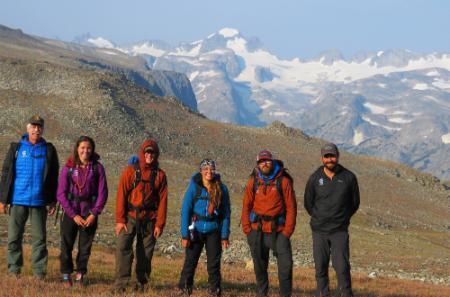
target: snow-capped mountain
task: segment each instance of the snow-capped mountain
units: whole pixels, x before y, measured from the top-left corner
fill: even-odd
[[[115,48],[131,55],[142,55],[151,69],[180,71],[189,77],[197,99],[198,110],[210,118],[225,122],[261,126],[278,119],[289,125],[303,129],[306,133],[333,141],[354,152],[379,156],[404,163],[446,179],[450,179],[450,80],[450,53],[419,54],[403,49],[397,49],[374,52],[362,52],[347,60],[338,50],[325,51],[315,58],[308,60],[293,59],[289,60],[279,58],[264,47],[257,38],[246,38],[238,30],[225,28],[200,40],[177,46],[171,46],[159,41],[147,41]],[[93,46],[115,44],[89,35],[88,42]]]

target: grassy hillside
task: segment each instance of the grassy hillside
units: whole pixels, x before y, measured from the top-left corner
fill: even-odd
[[[5,155],[9,142],[17,140],[25,128],[25,122],[31,114],[39,113],[46,119],[45,138],[56,145],[63,165],[77,136],[84,134],[94,138],[107,171],[110,195],[106,211],[100,219],[97,244],[105,246],[114,246],[114,200],[118,177],[129,156],[135,152],[145,138],[152,137],[159,142],[161,149],[161,166],[167,173],[169,180],[169,214],[167,226],[159,246],[160,251],[173,246],[175,255],[179,255],[179,212],[182,196],[191,175],[196,171],[198,162],[206,156],[217,160],[218,168],[230,190],[232,201],[232,248],[223,255],[226,263],[244,263],[250,256],[245,240],[238,224],[244,185],[255,163],[255,155],[263,148],[271,149],[286,164],[295,180],[295,188],[299,205],[297,228],[293,236],[294,260],[296,267],[312,267],[311,238],[307,215],[303,208],[303,190],[308,176],[320,165],[319,152],[323,141],[307,137],[299,130],[289,128],[278,122],[266,128],[242,127],[214,122],[190,110],[173,97],[157,97],[113,70],[90,66],[79,61],[80,53],[19,34],[0,38],[0,153],[0,158]],[[379,275],[390,275],[401,278],[424,279],[429,282],[450,284],[450,211],[448,205],[448,190],[438,180],[430,175],[420,173],[404,166],[370,157],[356,156],[342,152],[341,163],[357,174],[361,191],[361,209],[353,219],[351,227],[351,260],[354,269],[366,274],[374,272]],[[59,246],[58,229],[49,224],[49,242],[55,246]],[[6,217],[0,215],[0,244],[6,243]],[[98,54],[89,53],[90,60],[101,59]],[[130,60],[130,67],[136,67]],[[111,63],[102,59],[101,63]]]
[[[2,290],[0,290],[0,296],[16,297],[21,296],[37,296],[41,297],[60,296],[115,296],[109,292],[113,289],[114,271],[114,252],[103,248],[95,248],[90,261],[88,283],[86,288],[77,287],[67,288],[60,282],[58,252],[55,248],[50,251],[49,275],[45,281],[39,281],[30,276],[29,266],[19,280],[6,274],[4,258],[0,258],[0,276],[2,280]],[[354,292],[356,297],[428,297],[450,296],[450,287],[426,284],[419,282],[385,278],[372,279],[362,274],[354,274],[353,279]],[[179,257],[172,258],[159,254],[154,257],[150,290],[146,293],[136,293],[131,289],[126,293],[119,296],[179,296],[176,288],[183,259]],[[255,285],[254,274],[250,267],[226,264],[222,265],[223,290],[223,296],[250,297],[254,296]],[[294,297],[313,296],[315,286],[314,273],[313,269],[297,268],[294,271]],[[193,296],[206,296],[207,278],[206,265],[201,261],[197,270],[195,281],[195,288]],[[271,289],[271,296],[278,296],[278,289],[276,267],[271,266],[269,270]],[[335,290],[336,278],[332,272],[331,276],[332,290]],[[30,256],[30,251],[28,247],[25,253],[27,260]]]

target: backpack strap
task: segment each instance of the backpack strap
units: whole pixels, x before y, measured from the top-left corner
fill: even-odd
[[[16,142],[11,142],[11,144],[10,145],[12,150],[15,151],[14,158],[14,162],[17,159],[20,148],[20,143]]]
[[[139,163],[134,163],[133,165],[135,173],[135,176],[133,184],[131,191],[133,191],[139,184],[140,183],[149,183],[152,190],[156,189],[155,188],[155,183],[158,172],[158,168],[157,167],[152,169],[151,171],[150,178],[149,180],[143,180],[142,177],[142,173],[140,168]],[[157,210],[159,206],[159,197],[158,195],[158,200],[153,203],[149,206],[144,206],[140,207],[140,210],[148,209],[151,210]],[[133,209],[135,210],[139,207],[135,207],[130,201],[128,201],[129,209]],[[144,194],[144,189],[143,187],[141,192],[142,196],[142,200],[143,199],[145,192]]]

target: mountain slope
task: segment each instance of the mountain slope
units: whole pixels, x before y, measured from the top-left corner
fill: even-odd
[[[306,212],[302,208],[304,186],[309,175],[319,164],[319,151],[323,141],[307,136],[299,130],[287,127],[278,121],[265,128],[243,127],[212,121],[193,111],[174,97],[159,97],[124,74],[80,63],[78,55],[60,57],[62,48],[48,44],[40,45],[47,48],[41,52],[33,45],[18,44],[17,39],[2,37],[0,44],[0,155],[4,157],[10,141],[16,141],[25,128],[25,121],[34,113],[41,114],[46,119],[45,137],[56,145],[62,163],[70,153],[75,139],[80,135],[89,135],[94,138],[107,171],[111,195],[99,232],[99,241],[109,246],[114,244],[113,224],[114,196],[118,178],[130,155],[135,152],[146,137],[154,137],[161,146],[161,166],[168,174],[170,191],[168,223],[160,246],[179,245],[179,206],[188,181],[201,159],[207,157],[214,158],[232,196],[232,249],[223,255],[225,261],[243,262],[250,257],[245,239],[238,225],[242,200],[242,191],[260,149],[267,148],[284,161],[294,178],[299,207],[297,228],[293,237],[294,265],[312,267],[311,236]],[[450,283],[448,269],[450,262],[449,238],[450,214],[445,187],[431,175],[420,173],[404,166],[370,157],[356,156],[343,151],[341,160],[343,165],[355,172],[359,179],[362,197],[361,208],[352,223],[352,263],[356,270],[365,272],[374,271],[382,275],[394,274],[402,270],[402,277],[423,277],[429,281]],[[58,245],[58,233],[52,228],[48,239]],[[0,216],[0,225],[5,226],[7,217]],[[92,57],[90,63],[105,63]],[[360,105],[355,98],[355,107]]]

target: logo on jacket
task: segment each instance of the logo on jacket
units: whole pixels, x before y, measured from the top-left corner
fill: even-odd
[[[319,185],[322,186],[324,185],[324,181],[323,178],[320,178],[319,181]]]
[[[22,151],[22,157],[26,157],[27,155],[26,151],[24,151],[26,150]]]

